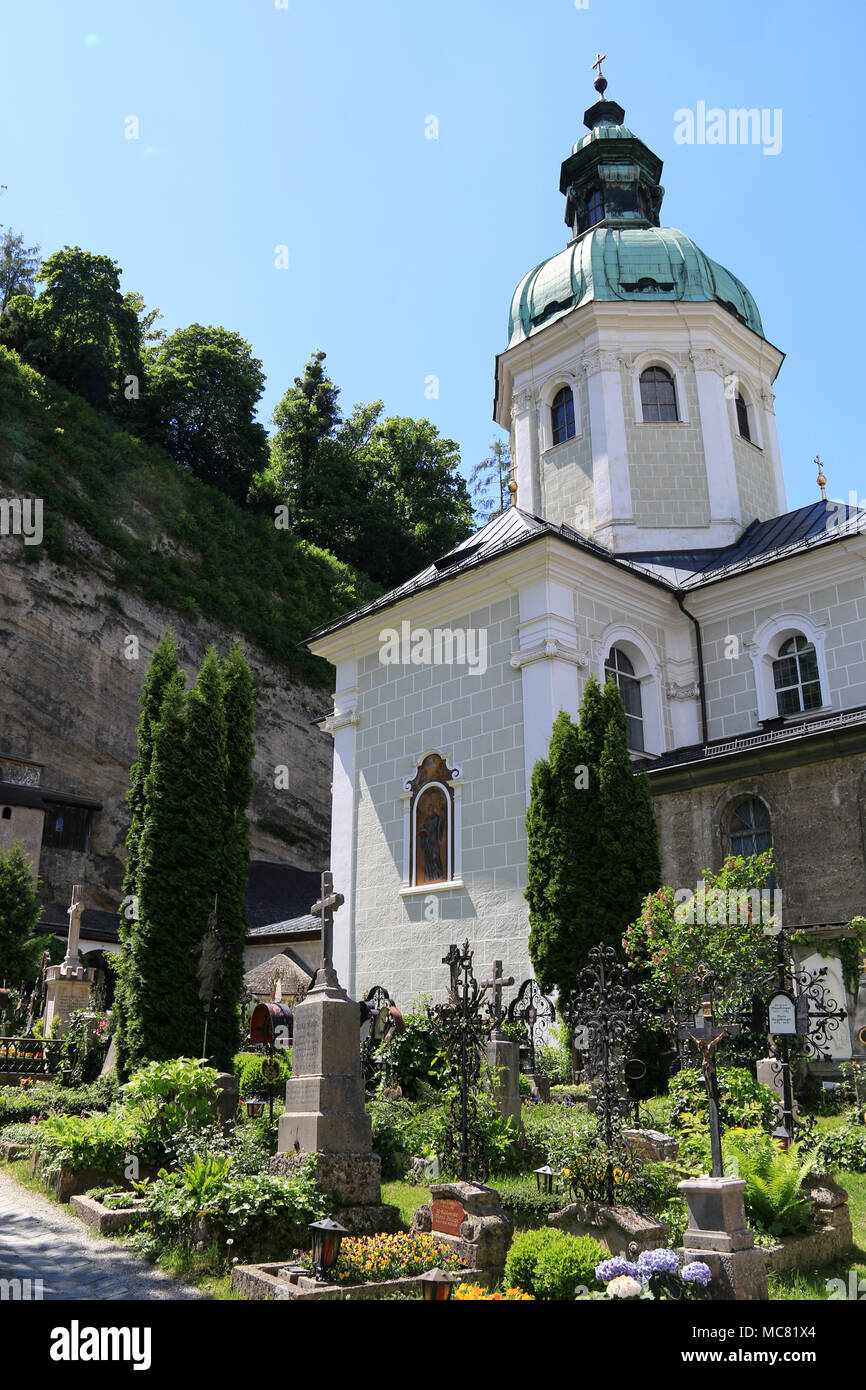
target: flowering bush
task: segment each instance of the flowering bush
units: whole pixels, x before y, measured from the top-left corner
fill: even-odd
[[[459,1268],[461,1262],[450,1246],[428,1234],[399,1232],[394,1234],[380,1234],[364,1237],[350,1237],[343,1240],[338,1260],[332,1276],[334,1282],[349,1284],[385,1281],[421,1274],[437,1266],[443,1269]]]
[[[611,1257],[597,1265],[594,1272],[597,1281],[606,1285],[606,1296],[610,1298],[635,1298],[659,1300],[703,1298],[711,1278],[711,1271],[705,1263],[696,1260],[681,1267],[676,1252],[665,1247],[639,1253],[636,1262],[620,1256]]]
[[[481,1285],[461,1283],[454,1291],[453,1298],[458,1301],[532,1301],[532,1295],[516,1287],[508,1288],[501,1292],[490,1292]]]

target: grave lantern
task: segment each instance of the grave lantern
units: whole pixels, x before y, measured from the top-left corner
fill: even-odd
[[[340,1224],[328,1218],[310,1224],[312,1247],[312,1261],[317,1281],[324,1282],[326,1274],[334,1267],[338,1259],[343,1236],[349,1234]]]
[[[264,1098],[258,1097],[249,1097],[244,1100],[247,1115],[251,1118],[259,1118],[263,1112],[265,1103]]]
[[[460,1280],[461,1275],[445,1271],[437,1266],[421,1275],[419,1279],[422,1289],[423,1301],[446,1301],[451,1298],[453,1285]]]
[[[538,1192],[548,1195],[552,1194],[554,1185],[554,1180],[558,1174],[548,1164],[533,1170],[536,1179]]]

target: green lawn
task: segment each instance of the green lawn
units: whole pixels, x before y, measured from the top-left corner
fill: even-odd
[[[430,1200],[431,1193],[429,1188],[402,1181],[382,1183],[382,1202],[394,1205],[400,1209],[401,1223],[404,1229],[410,1229],[413,1215],[416,1209]]]

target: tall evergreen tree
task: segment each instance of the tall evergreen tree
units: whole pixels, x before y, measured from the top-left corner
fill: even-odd
[[[152,1060],[162,1060],[179,1055],[198,1055],[201,1047],[200,1015],[195,1003],[195,970],[185,908],[188,873],[199,847],[188,840],[189,820],[184,793],[187,780],[184,677],[178,670],[167,683],[157,720],[151,724],[152,748],[150,766],[145,781],[145,801],[137,853],[137,877],[138,917],[129,923],[129,939],[120,965],[123,991],[122,1045],[118,1043],[118,1063],[123,1075]]]
[[[0,853],[0,984],[6,983],[15,987],[32,980],[37,972],[43,944],[35,933],[42,912],[34,883],[31,863],[20,843],[16,842],[5,856]]]
[[[247,812],[253,788],[252,761],[255,752],[254,731],[254,688],[248,665],[237,642],[221,666],[222,692],[226,726],[226,776],[223,856],[217,907],[216,928],[224,954],[218,989],[211,1006],[208,1033],[208,1051],[222,1066],[228,1066],[241,1041],[240,1003],[243,991],[244,943],[247,929],[245,891],[250,858],[250,825]]]
[[[153,654],[140,697],[141,712],[137,732],[137,757],[130,770],[130,786],[127,792],[127,803],[130,814],[130,827],[126,838],[127,860],[122,890],[119,935],[121,945],[120,964],[114,1001],[118,1065],[123,1074],[127,1070],[125,1017],[128,991],[137,987],[126,956],[139,908],[138,893],[139,846],[143,830],[146,812],[146,782],[151,770],[155,729],[168,685],[178,676],[178,659],[176,635],[169,625]]]
[[[543,988],[568,992],[591,947],[600,942],[619,946],[624,930],[635,916],[646,893],[658,885],[660,874],[658,835],[646,774],[635,778],[628,750],[626,719],[618,689],[612,680],[603,691],[592,677],[587,682],[578,728],[564,710],[555,721],[548,759],[535,764],[527,819],[528,851],[527,899],[530,911],[529,959]]]

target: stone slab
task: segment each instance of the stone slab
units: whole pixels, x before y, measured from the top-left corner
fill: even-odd
[[[116,1210],[107,1207],[102,1203],[86,1196],[74,1194],[70,1199],[70,1209],[79,1219],[102,1235],[116,1234],[135,1229],[140,1226],[145,1218],[145,1202],[141,1199],[137,1199],[135,1207]]]
[[[702,1261],[711,1269],[712,1279],[708,1287],[712,1299],[716,1301],[766,1301],[768,1297],[767,1274],[767,1261],[763,1250],[755,1248],[724,1252],[694,1247],[685,1244],[678,1252],[683,1262]]]
[[[419,1276],[354,1286],[318,1284],[311,1278],[300,1276],[294,1281],[280,1272],[287,1266],[278,1264],[236,1266],[232,1273],[232,1289],[252,1301],[328,1301],[375,1300],[397,1291],[410,1292],[422,1289]],[[488,1285],[489,1279],[485,1271],[468,1268],[459,1272],[468,1282]]]
[[[498,1192],[484,1185],[458,1181],[450,1183],[432,1183],[431,1200],[417,1209],[413,1217],[412,1230],[431,1233],[453,1249],[462,1263],[475,1269],[502,1272],[513,1232],[513,1223],[503,1210]],[[442,1203],[446,1203],[452,1215],[459,1206],[465,1213],[457,1234],[449,1234],[441,1229],[433,1230],[434,1210]]]
[[[640,1252],[666,1246],[669,1232],[666,1224],[626,1206],[607,1206],[596,1203],[571,1203],[558,1212],[552,1213],[547,1218],[548,1224],[569,1234],[580,1236],[589,1235],[605,1246],[612,1255],[619,1255],[632,1259]]]

